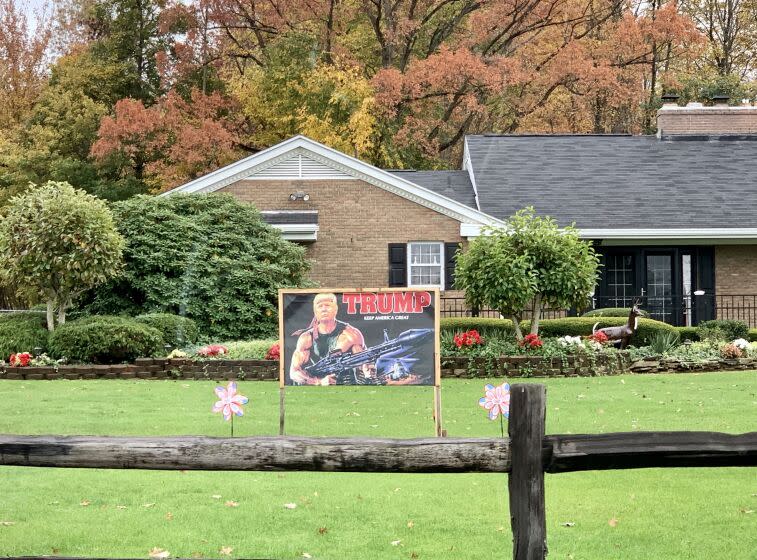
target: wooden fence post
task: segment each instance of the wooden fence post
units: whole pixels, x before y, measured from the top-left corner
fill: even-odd
[[[513,560],[545,560],[547,552],[546,537],[544,472],[542,462],[542,444],[545,434],[546,390],[542,384],[516,384],[511,387],[510,415],[508,432],[511,440],[512,466],[508,482],[511,523],[513,538]]]

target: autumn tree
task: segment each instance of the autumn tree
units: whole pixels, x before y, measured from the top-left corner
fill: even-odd
[[[128,175],[155,191],[164,190],[190,180],[236,159],[235,138],[224,116],[228,108],[228,101],[218,94],[204,95],[197,90],[192,90],[190,101],[186,101],[173,91],[150,107],[145,107],[140,101],[126,98],[117,103],[113,115],[104,117],[101,122],[97,140],[92,147],[91,154],[101,165],[117,167],[122,175]]]
[[[248,67],[241,76],[230,78],[231,90],[237,99],[253,133],[246,143],[261,146],[271,145],[297,134],[301,134],[357,157],[376,163],[387,160],[377,143],[377,117],[373,88],[358,67],[337,59],[330,64],[309,55],[316,47],[313,38],[305,34],[292,34],[269,45],[266,67]]]
[[[123,240],[116,230],[110,210],[104,202],[66,183],[49,182],[44,185],[31,188],[28,192],[13,199],[0,223],[0,279],[33,302],[40,301],[47,303],[47,329],[53,331],[56,324],[64,324],[67,311],[79,294],[104,282],[116,275],[121,264]]]
[[[507,228],[485,228],[480,236],[472,241],[465,252],[458,253],[455,275],[456,287],[465,290],[466,301],[474,308],[489,307],[512,319],[517,339],[524,339],[519,324],[527,311],[531,318],[530,334],[538,334],[539,323],[545,309],[583,308],[587,302],[588,294],[593,291],[598,277],[598,259],[591,244],[580,239],[579,232],[573,227],[559,228],[553,218],[536,216],[532,207],[518,212],[509,219]]]
[[[691,16],[707,39],[708,47],[701,59],[700,69],[712,69],[720,76],[734,75],[742,80],[752,78],[757,67],[757,0],[682,0],[680,4],[683,12]]]
[[[0,0],[0,129],[4,130],[19,124],[31,109],[46,80],[45,70],[48,63],[48,48],[51,36],[50,20],[43,14],[37,14],[36,22],[32,25],[22,4],[17,4],[15,0]]]

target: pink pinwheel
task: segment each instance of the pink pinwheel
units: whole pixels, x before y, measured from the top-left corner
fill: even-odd
[[[489,420],[496,420],[500,414],[506,418],[509,418],[510,396],[510,387],[508,383],[504,383],[496,387],[488,383],[485,387],[485,396],[479,399],[479,405],[489,411],[488,416]]]
[[[237,385],[234,381],[230,381],[226,388],[219,386],[215,387],[215,392],[220,400],[215,403],[212,409],[214,413],[223,412],[224,419],[227,421],[232,420],[232,414],[239,416],[243,416],[243,411],[242,406],[248,402],[248,397],[237,394]]]

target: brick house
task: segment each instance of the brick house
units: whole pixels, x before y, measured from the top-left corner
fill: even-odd
[[[657,318],[676,324],[693,324],[712,317],[742,318],[757,325],[757,277],[757,107],[702,106],[694,103],[682,108],[669,102],[659,111],[657,136],[601,135],[468,135],[460,171],[399,171],[379,169],[300,135],[165,193],[226,192],[255,205],[286,238],[304,244],[313,263],[312,278],[323,286],[362,287],[434,285],[448,291],[453,288],[454,253],[458,245],[478,235],[484,225],[504,226],[506,218],[522,207],[534,206],[539,214],[553,216],[561,226],[575,222],[585,238],[593,241],[602,259],[602,277],[592,298],[596,307],[624,307],[639,295]]]

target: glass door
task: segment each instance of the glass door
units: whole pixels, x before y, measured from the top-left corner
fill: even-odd
[[[646,300],[646,308],[654,319],[671,324],[679,324],[678,310],[674,307],[673,296],[673,257],[671,253],[646,253],[646,286],[644,295]]]

